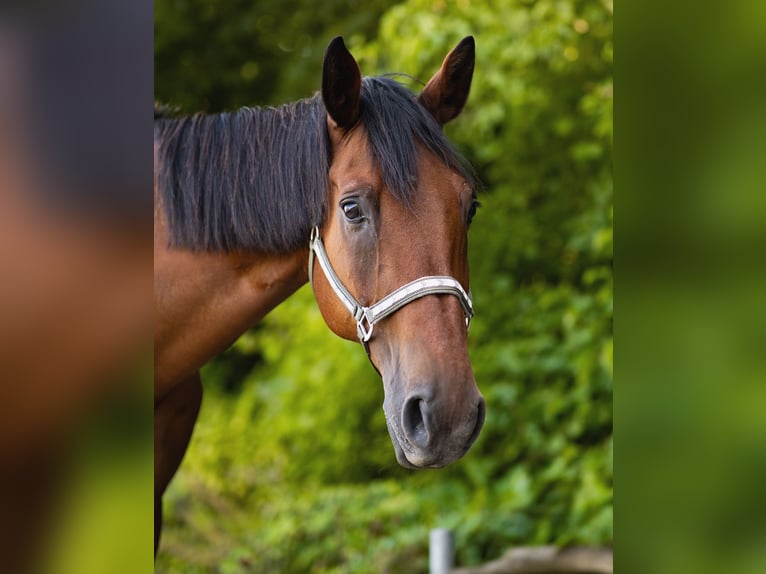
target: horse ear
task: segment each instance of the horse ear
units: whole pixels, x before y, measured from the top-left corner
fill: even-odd
[[[326,51],[323,64],[322,87],[322,98],[326,109],[330,117],[337,125],[345,130],[349,129],[355,125],[359,117],[360,111],[361,74],[356,61],[347,49],[342,37],[338,36],[331,41]]]
[[[445,58],[440,70],[432,77],[421,93],[418,99],[423,106],[433,115],[440,125],[444,125],[459,115],[465,104],[469,94],[475,63],[475,42],[473,36],[468,36],[461,41]]]

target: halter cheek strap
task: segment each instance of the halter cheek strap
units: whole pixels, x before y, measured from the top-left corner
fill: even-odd
[[[412,301],[430,294],[449,294],[457,297],[463,309],[467,328],[474,313],[471,295],[465,291],[460,283],[451,276],[426,276],[407,283],[387,295],[369,307],[361,305],[342,283],[332,267],[320,236],[319,228],[315,226],[311,233],[308,269],[309,279],[313,287],[313,275],[314,259],[318,261],[333,291],[356,321],[358,338],[363,345],[369,357],[369,348],[368,343],[371,338],[376,324]]]

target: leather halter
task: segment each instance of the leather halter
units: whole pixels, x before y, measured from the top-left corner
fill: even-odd
[[[319,227],[315,226],[311,232],[308,268],[309,280],[313,287],[313,275],[314,259],[317,259],[329,283],[336,295],[357,322],[357,334],[369,358],[370,354],[368,343],[372,336],[376,324],[412,301],[431,294],[449,294],[457,297],[463,309],[467,328],[474,313],[471,295],[464,290],[462,286],[455,278],[447,276],[425,276],[405,284],[387,295],[369,307],[361,305],[342,283],[332,267],[320,236]]]

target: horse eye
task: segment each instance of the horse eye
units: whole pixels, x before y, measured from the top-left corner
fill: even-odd
[[[471,205],[469,209],[468,216],[468,224],[470,225],[475,215],[480,204],[478,200],[474,200]]]
[[[341,207],[342,207],[345,218],[350,222],[359,222],[362,218],[362,212],[359,205],[356,201],[348,201],[343,203]]]

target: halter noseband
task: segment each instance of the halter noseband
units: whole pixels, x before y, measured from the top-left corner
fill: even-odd
[[[451,276],[425,276],[405,284],[387,295],[369,307],[361,305],[342,283],[332,267],[321,239],[318,226],[314,226],[311,233],[308,269],[309,280],[313,287],[313,265],[316,258],[334,292],[356,321],[358,337],[369,357],[369,349],[368,342],[372,336],[375,324],[416,299],[433,294],[449,294],[457,297],[463,309],[467,327],[474,313],[471,295],[465,291],[460,283]]]

